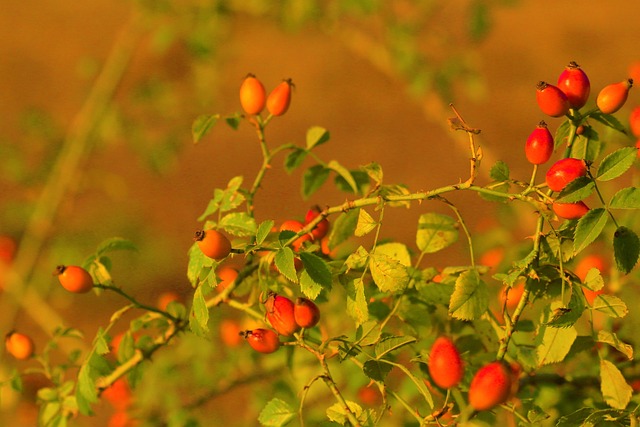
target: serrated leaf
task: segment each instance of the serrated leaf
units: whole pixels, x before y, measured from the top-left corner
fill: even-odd
[[[609,204],[610,209],[640,209],[640,188],[636,187],[628,187],[620,190],[614,195]]]
[[[303,263],[305,270],[313,281],[319,284],[323,287],[330,287],[332,283],[332,275],[327,264],[323,259],[316,255],[308,252],[303,252],[299,254]]]
[[[606,343],[619,351],[623,354],[630,360],[632,360],[634,351],[632,346],[620,340],[615,333],[609,331],[601,330],[598,332],[597,341],[602,343]]]
[[[403,291],[409,283],[409,274],[405,265],[385,254],[373,253],[369,259],[369,268],[374,282],[381,291],[393,293]]]
[[[604,158],[597,169],[596,179],[600,181],[608,181],[617,178],[629,169],[635,161],[637,157],[637,149],[634,147],[623,147],[613,152]]]
[[[306,150],[296,147],[285,157],[284,164],[285,172],[290,173],[302,164],[308,154]]]
[[[377,245],[373,253],[378,254],[385,255],[394,260],[407,267],[411,266],[411,257],[408,250],[407,246],[401,243],[391,242]]]
[[[255,235],[257,230],[257,225],[255,219],[246,212],[233,212],[222,217],[219,223],[219,227],[231,234],[239,237],[243,237]]]
[[[616,409],[625,409],[631,399],[632,393],[632,389],[616,366],[612,363],[606,360],[600,359],[600,366],[601,390],[604,399],[609,406]]]
[[[341,425],[345,425],[348,421],[346,409],[341,403],[336,403],[330,407],[326,410],[326,414],[329,419],[330,420],[337,423]],[[363,411],[361,406],[354,402],[350,401],[346,401],[348,407],[351,413],[352,413],[359,419]]]
[[[579,220],[575,230],[574,241],[574,254],[578,254],[580,252],[593,242],[602,232],[609,218],[608,214],[604,208],[596,208],[590,210]]]
[[[203,292],[203,286],[199,286],[194,293],[190,316],[190,329],[196,334],[200,336],[205,336],[208,332],[209,311],[207,307]]]
[[[213,260],[205,256],[195,242],[188,251],[189,259],[187,272],[187,276],[191,284],[194,288],[198,285],[200,276],[203,269],[209,267],[213,266]]]
[[[306,148],[309,150],[330,140],[330,133],[325,128],[317,126],[312,126],[314,127],[309,128],[306,135]]]
[[[570,182],[559,194],[555,201],[559,203],[574,203],[583,200],[592,194],[595,188],[595,184],[591,178],[585,176],[583,177],[579,177]]]
[[[356,228],[359,214],[359,209],[356,209],[340,214],[333,223],[329,237],[329,247],[334,248],[345,241],[352,236],[353,236]]]
[[[561,144],[565,143],[567,138],[569,135],[571,127],[571,123],[569,120],[565,120],[556,130],[554,137],[554,142],[555,146],[554,149],[557,149]]]
[[[377,381],[384,381],[387,375],[391,370],[392,366],[386,363],[375,360],[369,360],[364,363],[363,367],[363,371],[366,376],[371,379]]]
[[[101,376],[108,374],[111,369],[108,362],[101,356],[95,353],[90,353],[88,358],[79,369],[75,396],[78,404],[78,409],[82,415],[93,415],[91,404],[98,402],[98,396],[96,386],[96,380]]]
[[[347,193],[362,194],[367,193],[370,185],[370,181],[368,176],[365,172],[358,170],[350,170],[349,172],[355,183],[356,189],[358,190],[354,192],[351,184],[346,181],[343,176],[339,175],[335,176],[334,182],[336,186],[339,190]]]
[[[308,299],[314,300],[318,297],[323,288],[323,287],[312,278],[306,270],[301,273],[299,282],[301,291]]]
[[[268,236],[271,231],[274,225],[274,221],[272,220],[266,220],[261,223],[258,227],[256,231],[256,242],[254,242],[258,245],[261,245]]]
[[[480,277],[476,270],[469,270],[464,272],[457,278],[454,291],[449,304],[449,312],[451,316],[461,320],[473,320],[478,318],[487,311],[489,301],[489,297],[487,285]]]
[[[457,241],[459,232],[458,233],[457,221],[451,217],[446,215],[435,213],[428,213],[420,216],[418,224],[418,228],[416,238],[417,247],[424,253],[435,253],[451,245]]]
[[[293,410],[288,403],[275,397],[274,399],[270,400],[260,413],[258,419],[261,425],[271,427],[279,427],[287,424],[297,415],[297,411]]]
[[[314,165],[306,170],[303,175],[302,195],[305,200],[307,199],[321,187],[325,182],[330,174],[330,170],[321,165]]]
[[[366,172],[371,179],[375,182],[376,186],[382,185],[383,179],[383,171],[381,165],[375,162],[372,162],[368,164],[360,167],[360,169]]]
[[[620,121],[614,116],[610,114],[606,114],[599,112],[595,112],[590,115],[590,117],[595,119],[595,120],[599,121],[607,126],[620,132],[624,134],[628,134],[627,133],[626,127],[622,125]]]
[[[334,160],[331,160],[327,165],[328,168],[334,171],[344,179],[348,184],[351,188],[354,193],[358,193],[358,187],[355,180],[350,171],[341,165],[341,164]]]
[[[611,295],[603,294],[598,294],[594,300],[592,305],[593,309],[603,313],[610,317],[616,318],[620,318],[625,317],[628,313],[628,309],[625,303],[619,298],[615,296]]]
[[[417,341],[417,338],[410,336],[393,336],[389,337],[386,337],[375,346],[375,351],[376,359],[380,359],[392,352],[407,345],[411,344]]]
[[[597,291],[603,288],[604,284],[604,280],[599,269],[593,266],[587,273],[583,285],[587,288],[593,291]]]
[[[563,361],[570,350],[573,343],[577,337],[576,327],[558,328],[547,326],[547,324],[551,319],[555,310],[560,307],[560,303],[556,302],[547,307],[543,313],[536,339],[536,358],[538,366],[542,366]]]
[[[274,259],[274,263],[278,271],[290,281],[294,283],[298,283],[297,273],[295,268],[294,259],[294,254],[290,247],[285,247],[278,250],[275,255]]]
[[[194,121],[192,125],[192,138],[194,143],[198,143],[210,130],[216,123],[220,117],[219,113],[212,115],[201,115],[197,117]]]
[[[499,160],[491,167],[490,172],[490,176],[492,180],[500,182],[500,181],[504,181],[508,180],[510,175],[510,171],[508,165],[503,161]]]
[[[347,298],[346,307],[348,316],[355,320],[357,326],[361,325],[368,320],[369,316],[367,302],[364,290],[364,283],[361,278],[357,278],[348,282],[346,286]]]
[[[573,292],[571,298],[567,307],[556,308],[552,313],[547,324],[548,326],[558,328],[566,328],[574,325],[582,315],[585,309],[585,302],[581,292],[577,291],[578,292]]]
[[[624,226],[619,226],[614,235],[613,244],[616,263],[618,270],[627,275],[636,265],[640,254],[640,240],[634,231]]]
[[[369,254],[363,246],[359,246],[356,250],[349,255],[345,261],[345,265],[347,268],[347,272],[352,269],[363,269],[366,265],[368,260]]]
[[[378,224],[371,216],[367,211],[361,208],[359,212],[358,220],[355,232],[354,233],[356,237],[361,237],[367,234],[375,228]]]

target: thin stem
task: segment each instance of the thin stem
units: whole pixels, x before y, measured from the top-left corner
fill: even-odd
[[[94,284],[94,288],[102,289],[114,292],[118,294],[128,300],[138,308],[151,312],[156,313],[166,318],[172,322],[177,323],[181,322],[181,319],[177,318],[166,312],[155,307],[149,306],[141,303],[118,287],[109,285],[98,284]]]

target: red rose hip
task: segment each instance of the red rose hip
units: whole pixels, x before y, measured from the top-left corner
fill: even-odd
[[[295,319],[295,312],[294,303],[289,298],[270,292],[265,303],[266,313],[267,320],[280,335],[286,336],[290,336],[299,329],[299,327]]]
[[[596,100],[596,104],[603,114],[612,114],[618,111],[625,103],[627,99],[629,91],[633,85],[633,79],[629,79],[618,83],[611,84],[603,88],[599,93]]]
[[[552,117],[560,117],[568,113],[570,106],[570,104],[566,94],[557,87],[548,83],[542,81],[537,84],[536,97],[537,102],[542,112]]]
[[[529,162],[535,165],[539,165],[547,162],[553,153],[554,147],[554,139],[545,122],[541,121],[535,129],[531,133],[527,139],[525,146],[525,154]]]
[[[438,337],[431,348],[428,365],[429,374],[434,383],[439,387],[447,389],[456,386],[462,379],[464,372],[464,368],[462,360],[458,351],[454,343],[448,337]]]
[[[242,332],[241,334],[253,349],[261,353],[267,354],[272,353],[278,350],[280,346],[278,335],[273,330],[261,328]]]
[[[295,320],[298,325],[303,328],[310,328],[315,326],[318,322],[320,318],[320,312],[316,304],[312,301],[306,298],[300,297],[296,299],[294,310],[294,314]]]
[[[468,395],[469,403],[475,410],[479,411],[488,410],[506,401],[509,397],[512,385],[512,377],[510,368],[508,368],[501,362],[497,361],[488,364],[479,369],[473,378],[470,385]]]
[[[579,109],[585,105],[588,99],[590,92],[590,82],[586,74],[575,61],[571,61],[565,70],[559,75],[557,87],[564,92],[568,99],[571,108]]]
[[[550,189],[556,192],[560,192],[572,181],[579,177],[585,176],[587,173],[587,169],[584,160],[572,158],[565,158],[558,161],[551,166],[546,175],[546,183]]]

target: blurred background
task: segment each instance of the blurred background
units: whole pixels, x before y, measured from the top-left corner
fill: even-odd
[[[20,307],[8,295],[0,295],[3,333],[14,327],[32,331],[36,342],[45,342],[51,314],[91,337],[123,301],[114,295],[73,297],[60,290],[51,274],[57,264],[79,264],[102,240],[116,235],[133,241],[140,251],[114,255],[113,280],[143,301],[153,305],[163,290],[173,289],[187,300],[191,289],[186,277],[187,249],[214,188],[224,187],[230,178],[241,174],[251,181],[262,160],[253,129],[245,124],[235,132],[220,122],[198,145],[191,141],[191,123],[200,114],[239,112],[238,88],[246,73],[255,73],[269,91],[284,78],[292,78],[296,88],[289,112],[268,126],[267,143],[302,143],[309,126],[320,125],[331,131],[331,141],[317,150],[325,160],[336,159],[351,170],[375,160],[383,166],[385,183],[403,183],[412,191],[427,190],[468,179],[467,135],[448,130],[451,102],[469,125],[483,130],[478,138],[485,155],[479,182],[489,182],[488,169],[497,159],[507,162],[514,177],[528,181],[531,169],[523,155],[524,140],[543,117],[554,132],[561,120],[544,118],[535,103],[535,84],[542,79],[554,83],[568,61],[577,61],[592,80],[592,101],[602,86],[628,78],[632,65],[640,59],[639,3],[622,0],[590,3],[512,0],[295,0],[283,1],[161,0],[69,2],[65,1],[3,0],[0,15],[0,234],[19,245],[14,260],[27,286],[47,303],[43,306]],[[299,193],[303,168],[288,176],[277,157],[257,201],[258,220],[302,217],[311,205],[334,206],[347,197],[328,184],[308,201]],[[433,202],[387,213],[382,234],[415,246],[415,226],[418,216],[426,211],[451,212]],[[476,231],[496,222],[496,208],[469,194],[450,196]],[[467,262],[465,248],[458,245],[428,261],[433,267]],[[640,103],[637,89],[619,116],[624,125],[631,107]],[[5,396],[1,403],[8,409],[15,402]],[[80,419],[77,425],[96,425]]]

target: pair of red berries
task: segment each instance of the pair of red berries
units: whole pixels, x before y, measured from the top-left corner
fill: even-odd
[[[536,99],[542,112],[552,117],[560,117],[567,114],[570,109],[579,109],[585,105],[590,95],[590,82],[586,74],[576,62],[572,61],[559,76],[557,86],[541,81],[537,84]],[[633,84],[632,78],[605,86],[599,93],[596,99],[596,104],[602,113],[613,114],[623,106],[627,99],[629,91]]]
[[[470,384],[468,395],[469,403],[476,411],[487,410],[506,401],[511,394],[513,378],[512,371],[499,361],[495,361],[483,366],[477,371]],[[464,366],[458,350],[452,340],[446,337],[439,337],[434,343],[430,352],[428,367],[430,376],[434,383],[440,387],[448,389],[455,386],[462,380],[464,373]]]
[[[273,90],[268,96],[262,83],[252,74],[248,74],[243,81],[240,88],[240,99],[241,105],[245,112],[250,115],[258,115],[262,112],[266,105],[269,114],[275,116],[282,116],[288,109],[290,104],[293,84],[291,79],[284,80],[278,85]]]
[[[314,228],[307,234],[305,234],[296,239],[292,244],[292,248],[297,252],[299,251],[305,241],[319,241],[326,236],[329,230],[330,224],[327,218],[325,217],[316,224]],[[321,213],[320,207],[314,206],[306,212],[304,223],[297,220],[287,220],[283,222],[278,231],[292,231],[296,233],[300,232],[304,227],[316,219]]]
[[[558,161],[551,166],[546,175],[546,182],[549,188],[556,192],[561,192],[568,184],[576,179],[587,175],[587,169],[585,161],[581,159],[571,158],[565,158]],[[579,219],[589,211],[589,207],[582,201],[577,202],[563,203],[554,202],[552,207],[554,212],[558,217],[566,219]]]
[[[301,328],[310,328],[315,326],[318,322],[320,318],[320,312],[316,304],[312,301],[306,298],[301,297],[297,298],[295,303],[288,298],[274,293],[270,293],[265,301],[266,315],[267,320],[275,330],[260,328],[242,332],[242,336],[246,339],[252,348],[257,351],[263,353],[271,353],[276,351],[280,346],[278,335],[288,336],[292,335]]]

